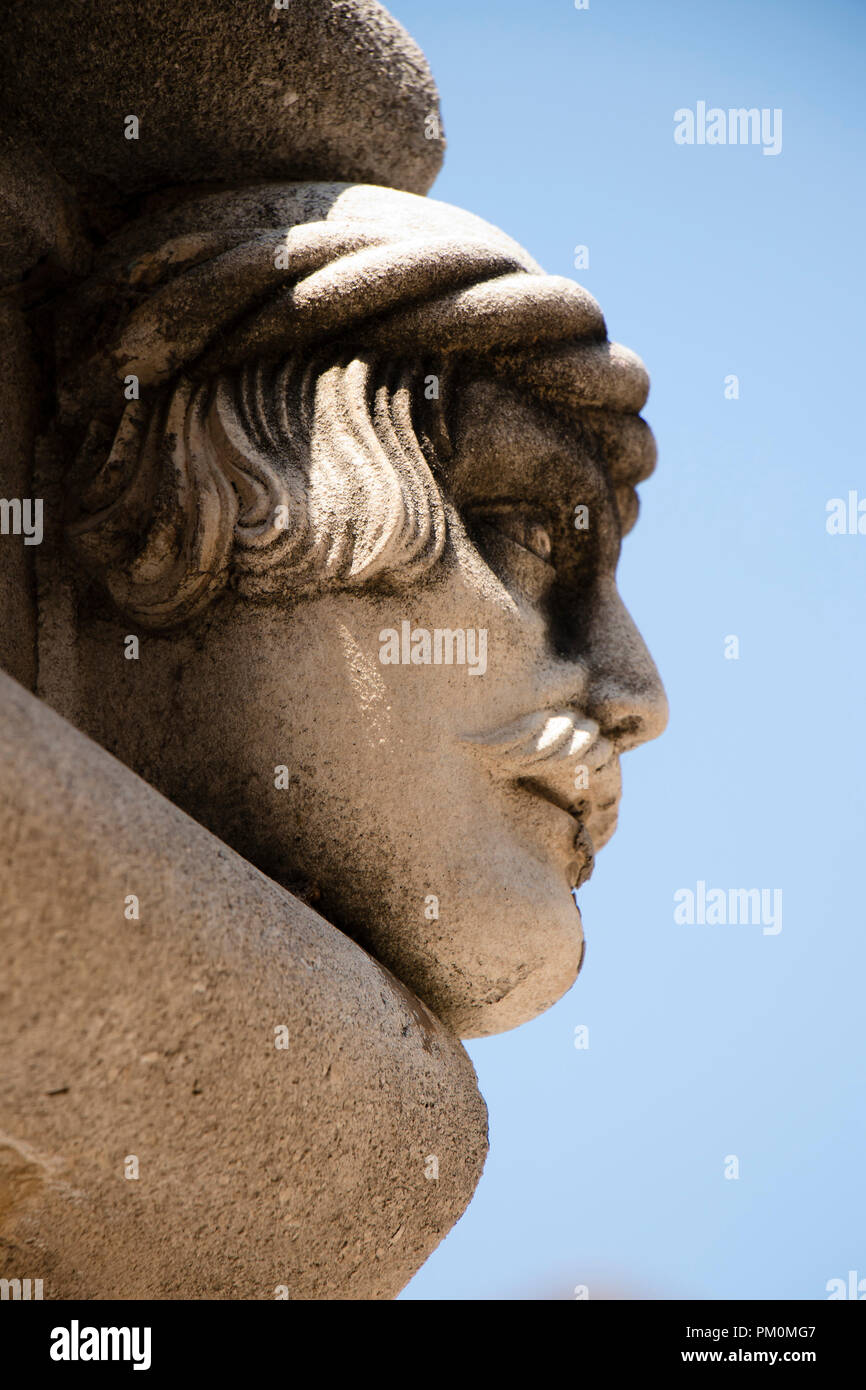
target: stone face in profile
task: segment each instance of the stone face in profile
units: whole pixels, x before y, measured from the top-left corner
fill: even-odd
[[[78,459],[66,488],[75,515],[67,536],[83,570],[101,579],[125,622],[149,631],[147,683],[131,671],[120,702],[108,678],[121,636],[108,608],[83,609],[79,703],[95,736],[281,883],[312,887],[321,911],[380,958],[463,1037],[496,1032],[535,1016],[571,986],[584,950],[573,894],[616,824],[620,752],[661,731],[666,705],[654,668],[615,591],[620,537],[636,517],[634,485],[653,466],[653,439],[639,417],[647,380],[638,359],[608,342],[599,306],[577,284],[547,276],[504,234],[453,208],[380,188],[311,184],[249,188],[188,202],[128,229],[61,314],[63,439]],[[128,404],[119,386],[132,375],[141,389]],[[158,712],[169,697],[173,713],[167,729]]]
[[[0,577],[4,607],[17,617],[0,659],[40,700],[1,677],[0,897],[9,976],[0,1176],[3,1276],[45,1279],[46,1297],[393,1297],[468,1204],[486,1149],[485,1111],[461,1037],[495,1033],[539,1014],[571,985],[583,956],[582,926],[572,898],[616,824],[620,754],[663,727],[666,703],[654,668],[615,591],[615,564],[656,450],[640,414],[648,379],[634,355],[609,342],[599,306],[578,284],[545,274],[511,238],[468,213],[424,198],[443,153],[436,94],[422,55],[374,0],[294,0],[290,3],[70,0],[61,7],[9,0],[0,177],[3,379],[0,385],[3,495],[44,502],[44,540],[19,549]],[[68,1066],[56,1065],[56,1028],[67,1042]]]

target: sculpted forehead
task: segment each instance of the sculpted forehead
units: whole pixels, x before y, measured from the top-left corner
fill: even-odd
[[[617,540],[634,525],[639,505],[633,483],[651,471],[652,462],[630,475],[619,467],[616,426],[601,428],[553,411],[521,389],[497,380],[479,378],[464,385],[452,428],[455,456],[449,467],[449,487],[458,506],[518,497],[564,511],[583,501],[594,506],[596,522],[605,517],[608,531],[617,533]],[[652,440],[642,421],[634,421],[644,432]]]
[[[455,457],[449,471],[450,486],[456,502],[462,506],[508,498],[524,498],[557,507],[592,498],[597,502],[610,497],[610,483],[585,433],[578,425],[545,409],[520,390],[498,382],[481,379],[468,383],[463,392],[453,429]]]

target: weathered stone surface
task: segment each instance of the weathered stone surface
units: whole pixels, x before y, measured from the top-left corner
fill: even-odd
[[[61,174],[92,204],[102,205],[173,184],[271,178],[352,179],[426,193],[440,167],[443,151],[435,86],[423,55],[400,26],[376,0],[293,0],[281,9],[266,0],[151,0],[146,6],[121,0],[6,0],[2,29],[3,111],[20,121]],[[125,138],[125,117],[138,116],[139,139]]]
[[[469,1060],[453,1035],[355,944],[228,849],[7,677],[0,678],[0,888],[3,971],[0,1016],[0,1274],[44,1279],[45,1298],[272,1298],[282,1284],[293,1298],[393,1298],[462,1212],[479,1177],[486,1149],[486,1114]],[[139,920],[126,918],[131,893],[140,900]],[[138,1160],[138,1179],[125,1177],[131,1155]]]

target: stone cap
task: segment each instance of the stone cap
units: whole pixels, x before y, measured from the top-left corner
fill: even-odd
[[[266,179],[325,179],[378,184],[424,194],[437,176],[443,154],[437,90],[422,52],[377,0],[147,0],[5,0],[2,40],[4,78],[0,120],[16,122],[92,209],[172,185]],[[138,139],[125,137],[128,116],[138,117]]]

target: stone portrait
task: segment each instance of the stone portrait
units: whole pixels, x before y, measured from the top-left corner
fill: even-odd
[[[293,901],[374,959],[399,1008],[439,1047],[516,1027],[551,1006],[574,983],[584,952],[578,893],[617,823],[621,755],[664,729],[667,705],[656,669],[615,588],[620,545],[637,518],[636,487],[654,468],[655,441],[641,416],[649,381],[637,356],[609,341],[600,307],[579,284],[545,273],[517,243],[476,216],[423,196],[425,178],[334,177],[353,162],[338,163],[232,166],[209,180],[198,167],[146,181],[145,191],[104,213],[84,271],[55,277],[26,307],[32,339],[51,365],[32,457],[48,530],[35,561],[37,692],[56,712]],[[480,1169],[474,1156],[464,1186],[418,1242],[432,1248],[465,1203]],[[414,1267],[410,1257],[382,1283],[336,1296],[388,1296]],[[358,26],[383,23],[379,6],[352,6]],[[359,985],[353,1027],[373,1034]],[[332,1287],[327,1276],[304,1286],[309,1297]],[[303,996],[289,986],[290,1010],[304,1011]],[[147,1274],[136,1288],[165,1288]]]
[[[83,606],[77,696],[86,731],[278,881],[314,892],[318,910],[375,954],[463,1037],[516,1026],[552,1003],[573,983],[583,947],[572,893],[616,824],[620,753],[661,730],[665,703],[653,666],[615,591],[620,536],[636,518],[635,485],[653,466],[652,436],[637,414],[646,394],[646,375],[633,355],[608,343],[599,307],[579,286],[546,275],[504,235],[461,211],[389,189],[304,183],[214,193],[132,226],[103,252],[108,265],[64,306],[72,353],[96,343],[59,382],[77,464],[67,490],[69,544],[96,585]],[[117,658],[126,629],[148,633],[149,675]],[[123,401],[128,378],[139,398]]]

